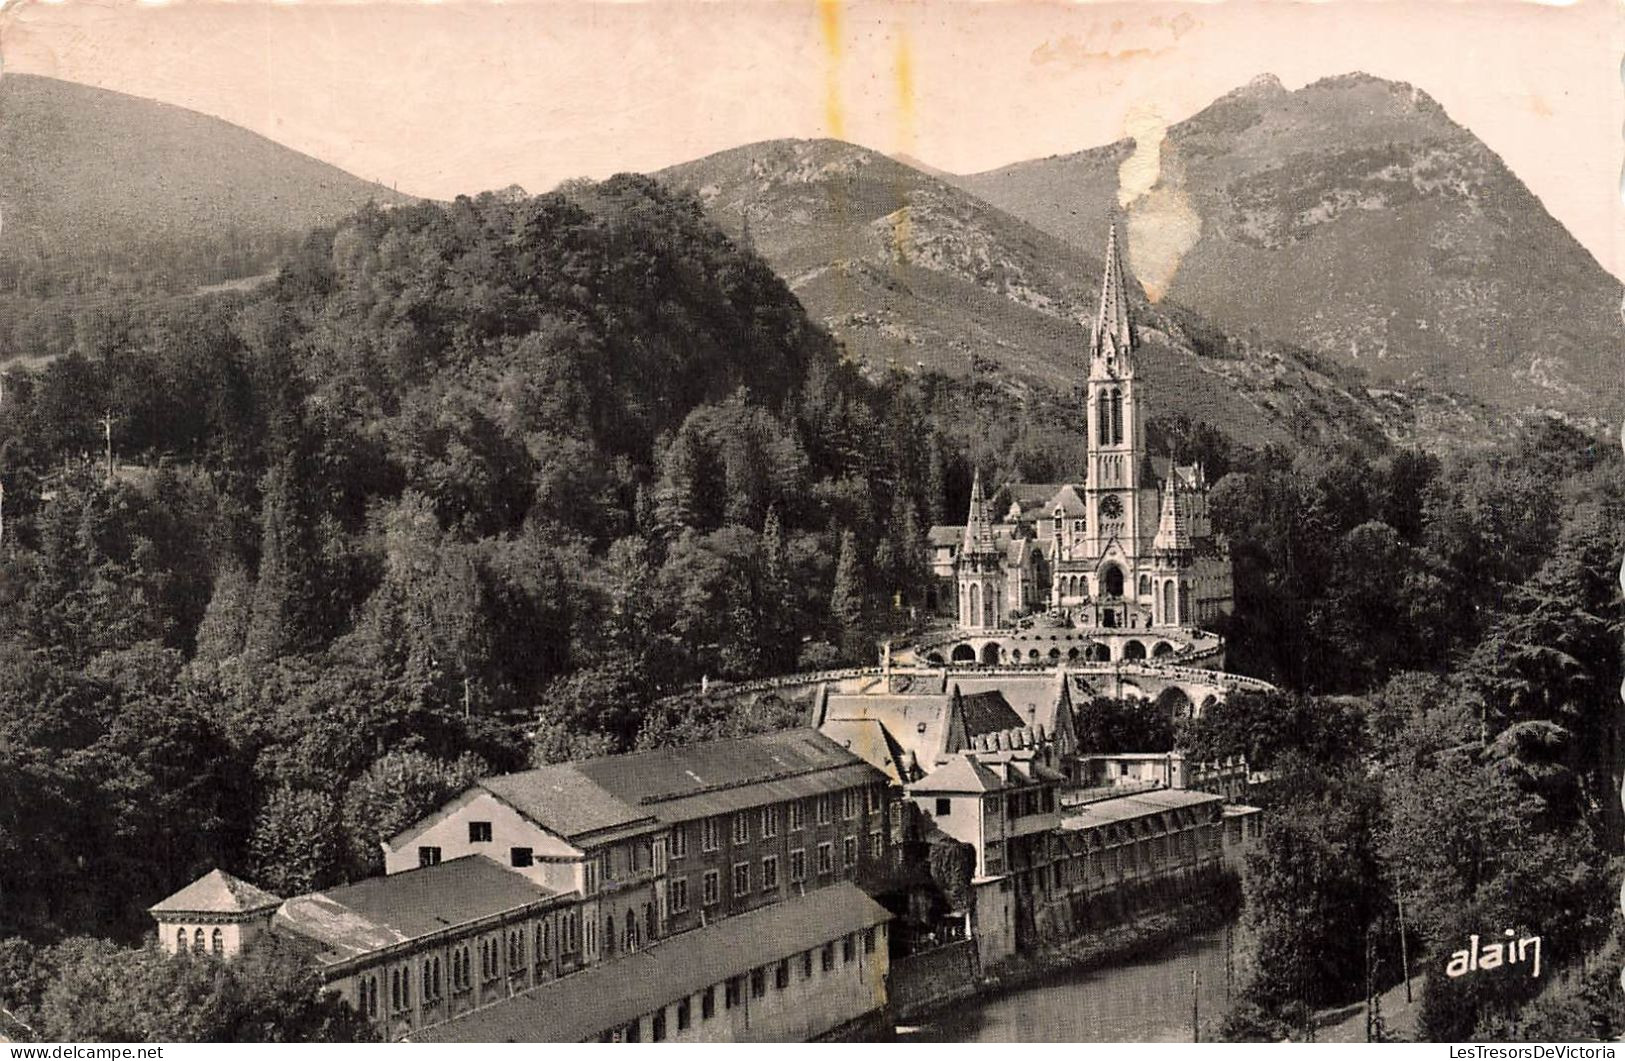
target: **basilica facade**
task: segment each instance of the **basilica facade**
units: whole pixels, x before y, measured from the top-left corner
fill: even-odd
[[[1138,345],[1114,226],[1109,238],[1099,308],[1089,341],[1085,395],[1086,462],[1080,481],[1042,484],[1008,483],[987,492],[977,471],[965,525],[931,527],[930,542],[934,569],[955,608],[959,627],[968,632],[1011,629],[1038,612],[1065,627],[1104,631],[1161,630],[1180,642],[1177,631],[1193,631],[1232,608],[1232,578],[1227,546],[1212,532],[1204,468],[1147,453],[1145,430],[1148,408],[1144,382],[1137,378]]]

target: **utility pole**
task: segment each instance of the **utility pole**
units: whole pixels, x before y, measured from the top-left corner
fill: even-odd
[[[1199,1006],[1200,984],[1200,954],[1193,957],[1192,972],[1192,1043],[1200,1042]]]
[[[112,415],[111,411],[107,411],[98,422],[104,429],[106,445],[107,477],[108,484],[112,482],[114,477],[114,457],[111,433],[112,427],[117,421]]]
[[[1365,965],[1365,1005],[1366,1029],[1365,1040],[1369,1043],[1373,1041],[1374,1014],[1373,1002],[1374,992],[1372,976],[1372,959],[1373,937],[1370,925],[1367,925],[1364,955]]]
[[[1225,928],[1225,966],[1226,988],[1226,1001],[1230,1002],[1232,998],[1235,972],[1234,953],[1234,921],[1227,921]]]
[[[1412,995],[1411,969],[1408,957],[1408,944],[1402,891],[1395,894],[1398,908],[1399,929],[1403,968],[1405,983],[1407,1006],[1413,1003]]]

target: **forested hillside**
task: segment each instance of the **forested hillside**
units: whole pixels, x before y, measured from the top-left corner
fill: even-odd
[[[56,356],[72,342],[75,313],[126,296],[162,299],[271,272],[314,225],[335,223],[369,201],[390,205],[411,199],[215,117],[151,100],[41,76],[7,72],[0,83],[0,362]]]
[[[266,287],[169,305],[116,305],[78,316],[70,354],[37,369],[7,372],[0,419],[0,938],[0,1001],[57,1039],[145,1033],[169,992],[219,990],[231,998],[183,1028],[189,1037],[349,1035],[341,1015],[288,1003],[309,994],[278,965],[213,987],[154,977],[148,952],[125,947],[150,929],[145,907],[217,864],[285,896],[377,871],[377,842],[482,774],[570,756],[781,726],[791,718],[729,716],[691,691],[705,678],[737,679],[873,656],[876,636],[908,627],[926,598],[922,527],[962,515],[972,454],[989,478],[1076,476],[1074,410],[1017,403],[985,382],[861,374],[761,258],[728,240],[691,200],[643,177],[623,176],[534,198],[513,194],[361,212],[307,238]],[[1447,787],[1455,770],[1501,794],[1478,807],[1496,829],[1520,828],[1588,872],[1548,889],[1555,901],[1576,903],[1607,882],[1619,663],[1616,571],[1625,517],[1618,453],[1573,430],[1547,425],[1489,451],[1439,460],[1368,439],[1330,449],[1245,448],[1199,422],[1154,423],[1153,447],[1205,462],[1237,565],[1237,616],[1227,629],[1235,665],[1306,694],[1368,694],[1345,718],[1321,699],[1246,705],[1186,739],[1226,748],[1262,732],[1284,778],[1291,754],[1320,755],[1301,776],[1325,779],[1278,835],[1367,846],[1326,851],[1323,878],[1293,878],[1274,946],[1319,944],[1370,924],[1393,875],[1438,895],[1455,863],[1428,861],[1403,837],[1438,829],[1436,802],[1407,795],[1412,778]],[[1268,982],[1256,989],[1261,1023],[1287,1021]],[[116,474],[100,461],[103,415],[112,419]],[[1468,894],[1488,904],[1505,880],[1482,875]],[[1340,831],[1351,799],[1371,829]],[[1329,990],[1347,994],[1351,966],[1341,962]],[[1590,947],[1603,930],[1586,921],[1574,937]],[[1429,921],[1434,946],[1460,924]],[[1268,847],[1287,866],[1303,849]],[[254,1023],[259,998],[280,1015]]]
[[[1552,421],[1487,453],[1438,459],[1415,453],[1257,453],[1213,490],[1215,519],[1232,539],[1238,610],[1227,626],[1231,666],[1270,677],[1288,690],[1279,696],[1236,696],[1181,732],[1183,746],[1199,759],[1239,754],[1275,779],[1261,795],[1269,818],[1263,846],[1248,861],[1246,978],[1224,1034],[1244,1042],[1312,1037],[1316,1009],[1352,1003],[1399,981],[1406,952],[1426,975],[1415,1033],[1427,1041],[1609,1039],[1621,1031],[1621,832],[1621,558],[1625,553],[1625,489],[1617,450]],[[1516,972],[1454,979],[1442,974],[1453,952],[1508,930],[1545,939],[1545,980]]]
[[[11,372],[0,417],[6,519],[0,592],[7,799],[0,800],[5,932],[142,931],[142,908],[212,863],[236,866],[287,895],[371,867],[377,840],[476,770],[522,766],[534,741],[542,758],[742,725],[738,719],[644,718],[646,703],[703,678],[745,677],[871,653],[864,631],[919,594],[922,526],[940,507],[950,460],[914,394],[864,383],[768,268],[705,222],[696,206],[639,177],[537,198],[501,197],[363,213],[311,237],[268,289],[161,310],[139,308],[85,319],[76,352],[36,373]],[[122,471],[105,483],[96,420],[111,410]]]

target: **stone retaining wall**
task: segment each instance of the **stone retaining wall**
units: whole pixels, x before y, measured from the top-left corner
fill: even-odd
[[[934,1008],[975,993],[980,989],[980,978],[974,940],[967,939],[917,954],[893,960],[890,965],[888,999],[891,1009],[899,1019]]]

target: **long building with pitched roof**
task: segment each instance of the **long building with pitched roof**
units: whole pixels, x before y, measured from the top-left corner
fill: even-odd
[[[887,914],[851,884],[860,872],[888,864],[896,824],[887,773],[812,728],[566,763],[484,779],[383,843],[385,875],[284,900],[216,869],[150,909],[169,950],[231,958],[262,932],[297,940],[331,990],[393,1040],[456,1021],[460,1034],[516,1036],[538,1041],[621,1035],[665,1036],[667,1014],[643,1012],[643,1003],[670,990],[671,1038],[689,1030],[681,995],[691,973],[716,974],[716,989],[734,991],[748,979],[751,998],[740,1005],[762,1020],[696,1018],[694,1036],[822,1035],[883,1005]],[[776,967],[813,951],[845,955],[837,966],[759,991],[762,954]],[[759,936],[792,949],[771,953],[739,943]],[[646,986],[631,981],[651,969],[667,979]]]

